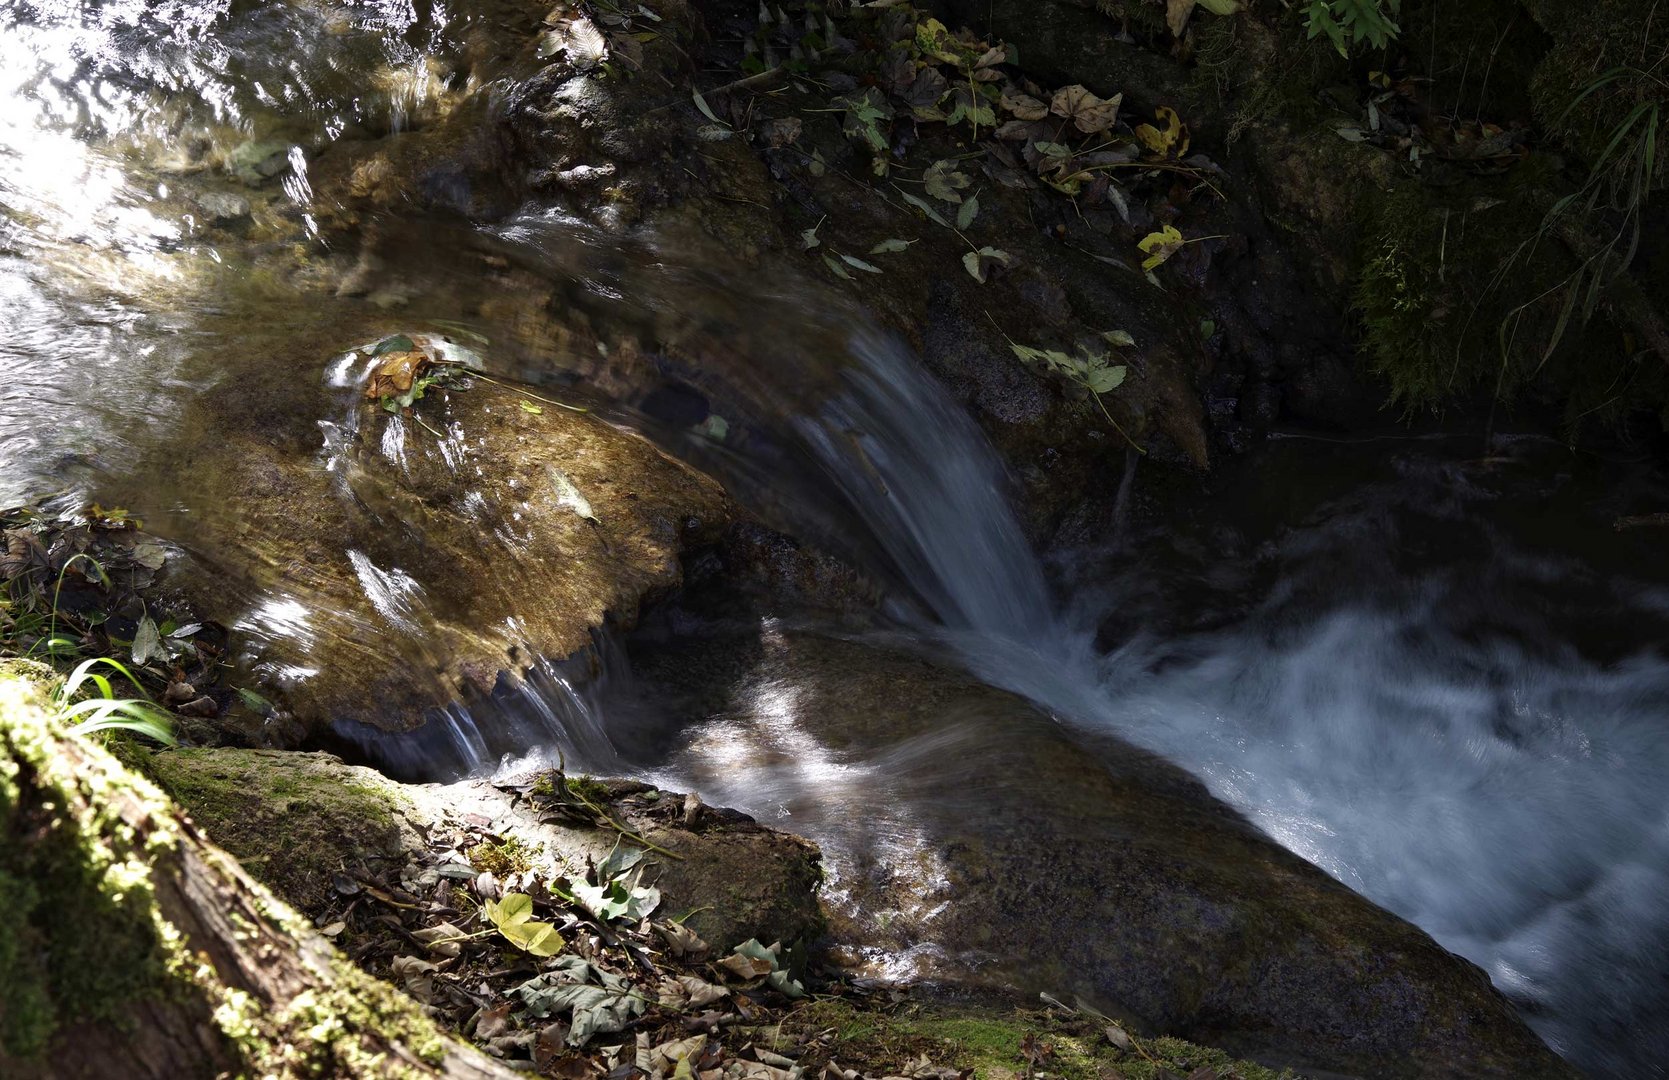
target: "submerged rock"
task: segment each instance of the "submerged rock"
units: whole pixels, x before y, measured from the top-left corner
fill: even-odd
[[[702,791],[768,815],[819,840],[830,862],[829,906],[838,938],[861,967],[879,975],[976,986],[1009,985],[1084,1000],[1153,1032],[1174,1034],[1279,1065],[1374,1077],[1572,1076],[1572,1071],[1535,1038],[1480,970],[1271,841],[1179,768],[1116,739],[1076,737],[1024,701],[907,656],[855,643],[768,632],[755,639],[689,643],[643,656],[645,672],[697,715],[707,715],[675,757],[676,765]]]
[[[194,523],[193,542],[219,554],[218,564],[179,574],[174,583],[196,599],[200,609],[232,625],[246,663],[268,679],[281,712],[294,718],[252,741],[283,746],[333,725],[349,742],[364,742],[371,731],[416,729],[444,706],[490,693],[503,675],[513,681],[541,658],[559,659],[586,650],[606,624],[632,625],[642,602],[679,584],[684,549],[717,540],[732,512],[719,485],[659,452],[647,441],[595,418],[497,383],[477,381],[467,390],[433,388],[412,409],[392,413],[362,399],[360,386],[320,393],[320,406],[342,419],[320,425],[286,402],[278,424],[262,424],[262,399],[245,383],[238,415],[216,415],[210,400],[201,437],[180,462],[206,504],[232,510]],[[294,376],[274,394],[295,396]]]

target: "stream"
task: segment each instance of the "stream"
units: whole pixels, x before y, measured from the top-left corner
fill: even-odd
[[[1114,734],[1186,768],[1273,839],[1479,965],[1553,1047],[1594,1077],[1669,1076],[1669,588],[1651,528],[1612,528],[1616,519],[1669,505],[1669,483],[1648,464],[1577,454],[1536,437],[1394,433],[1352,440],[1302,431],[1276,432],[1202,481],[1132,461],[1111,519],[1065,529],[1039,552],[1011,507],[1015,487],[982,432],[909,350],[813,280],[760,280],[718,252],[640,238],[627,245],[536,204],[492,225],[393,219],[378,226],[379,260],[335,267],[316,226],[307,162],[321,146],[420,125],[494,70],[465,60],[493,5],[130,2],[76,6],[0,0],[0,505],[58,499],[127,507],[225,583],[226,622],[249,638],[297,633],[318,601],[251,552],[236,488],[217,482],[226,432],[253,427],[327,466],[358,402],[337,358],[412,319],[469,327],[498,373],[571,392],[715,477],[766,521],[856,563],[886,594],[875,618],[837,631],[886,649],[928,656],[1032,701],[1069,729]],[[874,838],[858,809],[886,761],[859,766],[794,739],[794,686],[750,690],[792,762],[714,770],[708,756],[745,726],[702,740],[702,717],[671,712],[631,669],[646,637],[604,640],[601,666],[540,660],[522,690],[492,711],[450,706],[439,724],[410,737],[368,736],[359,749],[400,775],[440,775],[538,758],[701,786],[703,796],[820,840],[835,866]],[[659,370],[655,382],[591,380],[526,324],[527,305],[483,316],[502,285],[482,277],[485,258],[589,317],[732,342],[722,366],[701,372]],[[421,680],[443,610],[378,622],[391,600],[441,590],[413,564],[365,569],[362,627],[390,666]],[[722,447],[694,434],[664,387],[695,381],[734,431]],[[739,630],[765,642],[783,629],[776,615]],[[939,748],[976,768],[980,745]]]

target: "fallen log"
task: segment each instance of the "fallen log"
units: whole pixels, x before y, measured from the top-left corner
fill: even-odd
[[[232,857],[211,843],[159,790],[92,741],[66,735],[48,716],[36,691],[24,681],[0,679],[0,1076],[21,1080],[77,1080],[115,1076],[164,1080],[197,1077],[442,1077],[457,1080],[504,1080],[512,1071],[441,1033],[410,998],[356,968],[304,919],[249,877]]]

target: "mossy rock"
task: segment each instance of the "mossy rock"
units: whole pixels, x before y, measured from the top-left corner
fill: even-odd
[[[329,754],[227,749],[185,749],[137,755],[133,763],[153,778],[222,847],[234,855],[255,876],[303,911],[322,909],[333,894],[332,874],[368,857],[398,855],[411,837],[400,816],[414,807],[399,785],[367,769],[351,770]]]
[[[868,1075],[897,1075],[901,1068],[925,1055],[934,1066],[972,1071],[983,1080],[1015,1080],[1041,1070],[1061,1080],[1103,1080],[1115,1076],[1131,1080],[1154,1080],[1165,1075],[1188,1076],[1205,1067],[1222,1076],[1236,1075],[1243,1080],[1281,1080],[1294,1074],[1238,1059],[1226,1052],[1167,1037],[1119,1048],[1110,1041],[1107,1022],[1083,1011],[1073,1015],[1057,1009],[1025,1008],[1010,1002],[913,1000],[887,1010],[831,998],[819,1000],[792,1014],[784,1029],[792,1033],[833,1033],[825,1048],[833,1061]]]

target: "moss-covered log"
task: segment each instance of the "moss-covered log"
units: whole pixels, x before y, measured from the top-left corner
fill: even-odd
[[[27,682],[0,679],[0,956],[0,1075],[18,1080],[120,1076],[138,1078],[257,1076],[508,1078],[509,1070],[442,1035],[408,998],[356,969],[298,915],[247,876],[234,859],[206,840],[151,783],[131,773],[99,746],[61,733]]]

